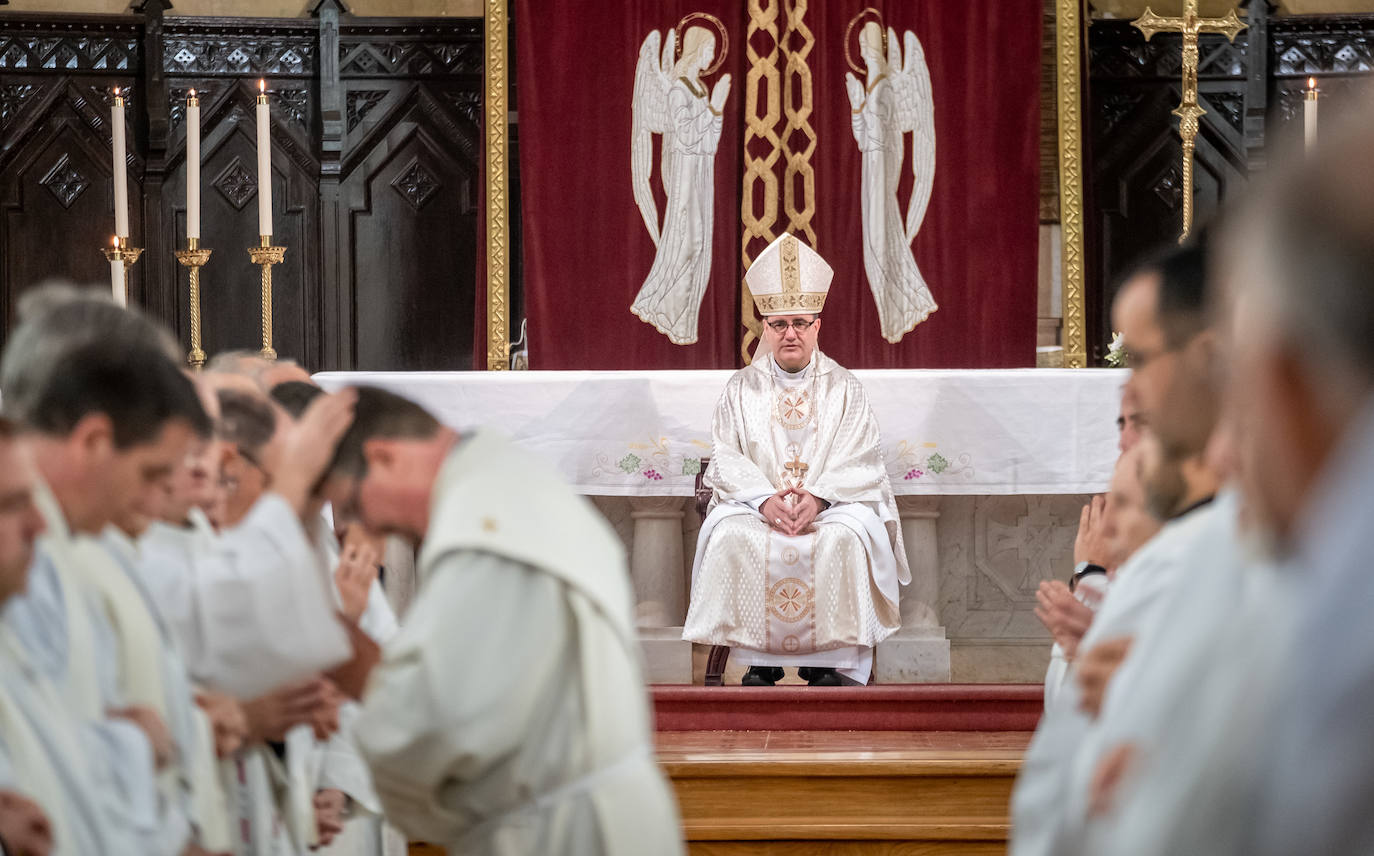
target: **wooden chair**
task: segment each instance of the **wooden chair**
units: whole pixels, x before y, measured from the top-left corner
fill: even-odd
[[[707,660],[704,684],[708,686],[722,686],[724,673],[731,650],[729,646],[715,645],[710,648]],[[704,478],[710,458],[704,456],[701,460],[701,468],[695,478],[695,495],[697,511],[704,522],[713,493],[712,489],[705,484]]]

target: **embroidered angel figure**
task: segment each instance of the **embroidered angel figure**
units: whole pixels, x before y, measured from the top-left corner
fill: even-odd
[[[728,47],[724,26],[710,15],[695,13],[680,21],[679,28],[695,18],[713,21],[721,33],[722,49],[717,58],[715,37],[706,27],[686,27],[677,59],[676,29],[669,29],[661,45],[659,31],[651,31],[641,46],[634,85],[631,163],[634,197],[658,253],[630,311],[665,334],[674,344],[685,345],[696,342],[698,313],[711,270],[714,199],[714,161],[722,129],[722,110],[730,90],[730,74],[723,75],[709,93],[701,78],[718,70]],[[653,134],[662,134],[661,177],[667,201],[661,229],[658,210],[650,183],[653,166]]]
[[[882,335],[887,341],[895,343],[938,308],[912,254],[911,245],[923,221],[932,190],[935,167],[935,140],[932,88],[921,44],[911,30],[904,33],[904,46],[898,47],[896,31],[870,19],[859,32],[860,54],[866,64],[866,80],[862,82],[852,73],[846,73],[846,85],[852,109],[852,130],[862,155],[861,196],[865,270],[878,310]],[[904,134],[913,133],[912,160],[913,187],[904,216],[897,197],[904,156]],[[849,60],[854,72],[865,73]],[[862,15],[850,22],[850,32]],[[847,60],[850,42],[846,37]]]

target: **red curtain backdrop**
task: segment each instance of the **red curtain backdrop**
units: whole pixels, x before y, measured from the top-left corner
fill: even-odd
[[[529,325],[531,369],[657,369],[724,368],[736,365],[740,263],[739,189],[741,185],[739,148],[744,59],[737,37],[743,37],[746,8],[742,0],[515,0],[517,39],[525,302]],[[654,261],[655,249],[634,199],[630,173],[633,87],[640,45],[652,29],[663,33],[697,10],[718,16],[729,31],[730,49],[719,72],[705,81],[712,87],[723,72],[732,74],[731,94],[725,106],[721,143],[714,165],[715,209],[711,277],[701,306],[696,344],[679,347],[629,311]],[[663,199],[656,146],[652,183],[662,211]]]
[[[525,288],[533,369],[731,368],[740,364],[741,205],[748,4],[745,0],[650,0],[610,4],[601,0],[516,0]],[[912,367],[1000,367],[1033,365],[1036,332],[1039,67],[1041,5],[1033,0],[811,0],[804,19],[816,42],[808,58],[813,90],[816,246],[837,271],[824,314],[821,348],[851,368]],[[679,347],[628,310],[654,260],[654,247],[635,205],[630,178],[631,102],[638,47],[650,30],[665,30],[693,11],[719,16],[729,30],[730,50],[722,69],[733,77],[715,169],[716,209],[711,279],[700,310],[698,343]],[[940,310],[894,345],[883,340],[863,267],[859,151],[854,140],[845,83],[845,28],[856,13],[871,4],[899,34],[911,29],[922,42],[932,81],[936,130],[936,171],[930,204],[913,249]],[[779,8],[779,32],[786,18],[781,0],[768,0]],[[908,177],[898,192],[904,209],[910,183]]]

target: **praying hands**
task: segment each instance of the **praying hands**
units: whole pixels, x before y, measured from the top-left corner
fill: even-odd
[[[334,577],[342,605],[342,612],[347,619],[356,624],[366,609],[372,585],[377,580],[384,547],[380,539],[373,537],[355,523],[350,525],[343,542],[341,556]]]
[[[1066,584],[1057,580],[1041,582],[1036,593],[1037,604],[1034,614],[1050,632],[1055,642],[1061,646],[1067,659],[1072,660],[1076,655],[1078,644],[1091,624],[1094,612],[1076,599]]]
[[[763,503],[760,509],[769,525],[780,533],[791,536],[800,535],[810,530],[816,519],[825,506],[822,500],[804,490],[787,487],[782,489]]]
[[[327,679],[317,678],[289,687],[281,689],[243,705],[250,741],[283,741],[288,730],[297,725],[309,723],[315,731],[318,739],[325,739],[338,728],[337,712],[341,697],[333,685]]]
[[[240,749],[248,735],[248,722],[244,707],[230,695],[202,691],[197,693],[194,698],[195,702],[205,713],[212,725],[216,757],[222,759],[229,758]]]
[[[1095,718],[1100,713],[1107,688],[1112,678],[1131,650],[1133,637],[1120,637],[1100,643],[1087,652],[1078,666],[1078,681],[1081,689],[1080,710]]]

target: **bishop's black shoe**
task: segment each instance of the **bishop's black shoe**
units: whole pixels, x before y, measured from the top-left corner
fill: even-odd
[[[782,679],[784,675],[783,669],[779,667],[768,667],[754,666],[747,670],[741,681],[741,686],[775,686],[777,681]]]
[[[808,669],[809,675],[799,675],[807,680],[809,686],[842,686],[844,682],[840,677],[836,669],[832,668],[820,668],[816,667]]]

